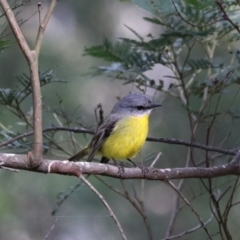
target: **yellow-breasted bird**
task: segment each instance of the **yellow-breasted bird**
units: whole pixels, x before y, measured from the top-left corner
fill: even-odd
[[[153,108],[161,106],[159,103],[155,103],[145,95],[141,94],[129,94],[117,102],[114,106],[109,116],[105,120],[97,129],[89,145],[70,158],[69,161],[77,161],[89,154],[87,161],[91,161],[96,154],[102,156],[101,163],[107,163],[110,159],[119,160],[129,160],[138,153],[144,144],[148,133],[149,116]]]

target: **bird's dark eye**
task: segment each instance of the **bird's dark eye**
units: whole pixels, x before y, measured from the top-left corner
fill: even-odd
[[[137,106],[137,110],[144,110],[146,108],[144,106],[140,105],[141,106]]]

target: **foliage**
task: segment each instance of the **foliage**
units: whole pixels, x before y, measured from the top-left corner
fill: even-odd
[[[0,37],[0,52],[3,51],[3,50],[11,45],[11,41],[6,40],[2,40]]]
[[[240,115],[238,106],[240,86],[239,69],[239,50],[235,50],[231,44],[239,41],[240,35],[235,25],[230,22],[227,17],[230,16],[233,22],[238,22],[240,6],[234,1],[226,1],[217,6],[217,1],[184,0],[186,1],[133,0],[131,1],[152,14],[152,17],[144,17],[144,21],[156,29],[145,36],[141,36],[136,30],[126,26],[135,38],[120,38],[117,42],[112,42],[106,37],[101,45],[85,47],[84,55],[99,58],[109,63],[109,65],[97,67],[93,75],[98,75],[102,74],[120,81],[126,85],[131,84],[145,93],[149,89],[162,94],[168,99],[179,101],[189,125],[187,130],[183,129],[182,135],[191,143],[202,141],[206,145],[224,147],[232,150],[239,149],[239,138],[231,137],[238,129]],[[231,239],[232,232],[229,227],[229,217],[233,207],[240,203],[234,200],[239,188],[238,177],[232,176],[227,179],[221,179],[224,183],[215,179],[197,179],[197,184],[183,180],[176,184],[176,188],[169,184],[176,192],[171,219],[165,231],[165,239],[182,237],[194,232],[201,228],[205,231],[204,237],[215,238],[208,231],[208,224],[217,225],[214,229],[214,234],[222,239]],[[30,77],[24,73],[16,77],[18,85],[15,89],[5,88],[0,88],[0,105],[15,115],[24,126],[26,131],[33,129],[32,120],[32,112],[24,110],[24,104],[32,93]],[[98,179],[108,188],[120,196],[125,198],[141,217],[149,239],[153,239],[151,227],[148,220],[148,215],[145,211],[145,204],[142,200],[144,190],[139,195],[133,183],[129,192],[127,183],[121,182],[121,191],[102,179]],[[58,135],[57,127],[51,131],[44,132],[44,152],[49,152],[55,156],[68,156],[72,153],[69,149],[75,149],[76,140],[70,131],[65,134]],[[190,146],[187,154],[182,157],[185,161],[183,166],[209,167],[229,162],[229,158],[219,154],[212,154],[206,150],[204,154],[200,154]],[[0,138],[5,143],[4,150],[11,151],[28,152],[32,147],[32,139],[25,136],[12,142],[11,140],[20,134],[11,130],[1,124]],[[53,108],[44,102],[44,107],[47,111],[57,122],[59,126],[70,127],[73,123],[86,128],[90,126],[74,119],[74,114],[69,116],[63,105],[63,98],[58,95],[58,107]],[[176,226],[176,219],[187,219],[191,213],[200,221],[192,229],[186,224],[187,230],[174,235],[178,230]],[[48,84],[66,82],[55,77],[53,70],[47,70],[39,73],[41,86],[42,87]],[[51,214],[56,215],[64,202],[82,184],[77,184],[58,196],[57,203]],[[207,198],[202,203],[209,219],[205,222],[199,220],[199,216],[194,209],[194,201],[203,196]],[[156,66],[166,67],[171,74],[153,79],[148,77],[147,71],[154,70]],[[9,46],[12,42],[0,39],[0,53]],[[222,124],[227,130],[222,134]],[[180,124],[176,118],[176,125]]]
[[[154,37],[151,32],[145,37],[140,35],[134,30],[128,27],[127,28],[135,35],[136,39],[122,38],[113,44],[105,38],[102,45],[85,48],[85,55],[99,58],[111,62],[111,66],[99,66],[94,74],[106,74],[106,75],[122,81],[126,84],[135,82],[140,89],[152,88],[158,91],[162,91],[166,90],[164,87],[165,82],[160,79],[150,79],[145,75],[145,71],[153,69],[155,65],[161,64],[170,69],[173,73],[171,87],[172,90],[185,85],[188,92],[186,99],[195,96],[202,97],[207,86],[209,92],[216,94],[221,91],[221,86],[227,87],[239,83],[238,73],[239,69],[238,56],[228,50],[228,43],[239,40],[239,35],[234,28],[227,22],[220,20],[221,11],[213,1],[186,1],[186,5],[183,1],[174,1],[166,12],[164,7],[157,8],[157,1],[150,2],[146,1],[138,2],[142,8],[148,9],[145,4],[149,3],[156,13],[154,17],[144,17],[144,20],[159,27],[161,31],[160,35]],[[223,6],[234,20],[239,12],[237,4],[234,2],[226,2]],[[229,52],[227,56],[222,57],[221,54],[223,47]],[[227,76],[228,72],[231,72],[231,76],[226,79],[223,75]],[[201,79],[196,76],[200,74],[204,75]],[[191,101],[188,101],[188,107],[191,108]],[[221,48],[217,47],[221,44]]]
[[[24,100],[26,100],[28,96],[32,94],[32,91],[30,77],[24,73],[16,77],[18,84],[16,89],[4,88],[0,88],[0,105],[7,107],[9,111],[19,118],[21,122],[17,123],[21,125],[25,125],[28,127],[32,128],[32,109],[26,114],[22,107]],[[52,69],[48,69],[39,73],[40,83],[41,87],[42,87],[48,84],[55,83],[65,83],[67,81],[56,78]],[[30,150],[32,146],[32,142],[27,139],[20,139],[4,147],[10,149],[15,149],[15,150],[20,148],[23,153]],[[9,132],[5,130],[0,131],[0,136],[4,137],[4,140],[7,141],[18,134],[14,134],[13,132]],[[43,144],[44,151],[48,151],[50,142]]]
[[[111,63],[107,66],[99,66],[94,74],[103,74],[113,79],[121,80],[125,84],[132,83],[143,92],[152,89],[169,97],[178,99],[188,115],[190,126],[190,141],[194,142],[198,138],[197,129],[205,127],[205,144],[222,145],[230,145],[234,143],[233,139],[225,137],[220,144],[214,136],[217,135],[216,130],[220,128],[222,120],[227,123],[235,121],[239,124],[239,114],[237,110],[240,88],[239,83],[239,51],[234,49],[230,44],[240,40],[240,32],[234,22],[239,22],[240,7],[236,1],[200,1],[196,0],[190,1],[172,1],[171,5],[168,1],[146,1],[132,1],[153,14],[153,17],[144,17],[145,21],[159,28],[160,34],[150,33],[146,36],[142,36],[133,29],[127,27],[134,35],[135,39],[127,38],[121,38],[115,44],[104,38],[102,45],[85,48],[85,55],[100,58]],[[233,196],[238,186],[238,178],[235,177],[231,193],[229,193],[226,207],[220,207],[222,197],[225,193],[222,187],[216,184],[217,181],[210,180],[206,183],[199,178],[199,182],[209,194],[211,211],[219,225],[219,235],[221,239],[232,239],[227,223],[233,204]],[[215,162],[215,156],[206,153],[205,158],[201,163],[192,151],[186,161],[186,166],[211,166],[226,161],[224,157]],[[154,69],[159,64],[168,68],[173,75],[165,76],[154,79],[149,78],[145,71]],[[166,237],[171,236],[175,223],[169,225]],[[181,208],[177,199],[174,206],[177,211]],[[178,215],[184,216],[173,211],[172,216],[175,220]],[[231,125],[227,137],[234,131]],[[184,189],[184,181],[177,186]],[[226,214],[223,220],[222,215]]]
[[[14,108],[25,100],[32,93],[30,77],[26,74],[24,73],[16,77],[17,80],[19,84],[18,89],[18,90],[9,89],[5,89],[1,88],[0,91],[0,104],[7,106],[14,107]],[[40,83],[41,87],[51,83],[67,83],[65,82],[67,81],[56,78],[53,73],[53,70],[47,70],[39,73]]]

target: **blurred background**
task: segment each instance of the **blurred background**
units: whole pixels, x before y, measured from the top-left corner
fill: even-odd
[[[101,60],[83,55],[85,46],[100,45],[105,37],[114,42],[120,38],[137,38],[126,26],[132,28],[142,36],[150,34],[158,35],[164,30],[157,25],[144,21],[142,17],[152,17],[150,13],[129,2],[113,0],[86,0],[76,1],[59,1],[45,32],[39,62],[41,71],[53,69],[55,77],[66,82],[49,84],[42,88],[44,111],[43,122],[45,127],[62,125],[61,119],[48,109],[60,108],[73,118],[78,119],[78,124],[95,130],[97,123],[93,109],[101,102],[104,110],[104,116],[108,115],[118,96],[123,96],[131,92],[139,92],[134,83],[126,85],[121,81],[101,75],[97,76],[91,75],[95,67],[109,64]],[[109,213],[95,194],[87,186],[82,186],[76,191],[60,206],[55,216],[51,215],[60,193],[70,191],[72,187],[80,182],[75,177],[39,174],[21,171],[18,173],[0,170],[0,238],[6,240],[19,239],[17,240],[46,239],[47,234],[51,240],[100,239],[109,240],[122,238]],[[145,203],[145,211],[152,229],[153,239],[163,239],[169,222],[173,206],[174,192],[165,182],[154,181],[134,180],[122,181],[115,179],[101,178],[121,191],[125,189],[129,191],[132,198],[137,197]],[[155,110],[151,116],[149,136],[174,138],[188,141],[191,138],[187,113],[178,100],[148,88],[146,94],[164,105],[160,108]],[[138,211],[124,198],[112,191],[100,181],[93,176],[88,179],[104,196],[119,219],[129,239],[143,240],[148,238],[146,227]],[[5,39],[12,40],[12,46],[0,54],[0,88],[17,88],[19,84],[15,77],[24,73],[28,74],[28,67],[26,61],[9,29]],[[160,143],[147,142],[135,161],[140,162],[144,159],[152,159],[161,151],[162,156],[156,165],[161,168],[184,167],[186,162],[187,148]],[[29,44],[33,47],[39,23],[37,1],[31,1],[31,3],[18,9],[18,19],[27,19],[21,28]],[[208,195],[197,180],[188,180],[184,192],[188,196],[192,196],[192,204],[205,220],[209,219],[211,215],[208,203]],[[58,142],[63,146],[67,146],[67,152],[46,152],[46,158],[65,159],[87,144],[92,137],[88,135],[74,134],[77,141],[74,145],[68,142],[61,134],[57,134]],[[1,127],[21,133],[29,129],[4,107],[0,106]],[[181,214],[176,220],[174,233],[185,231],[199,224],[198,220],[188,207],[183,207]],[[171,82],[172,71],[158,64],[145,74],[153,79],[159,78],[164,79],[166,88]],[[231,216],[230,220],[232,231],[237,230],[240,212],[238,206]],[[195,235],[185,236],[181,239],[207,239],[204,232],[201,228]],[[23,111],[31,116],[32,110],[29,96],[23,103]],[[42,19],[50,1],[41,1],[42,5],[41,15]],[[222,177],[217,184],[230,183],[230,177]],[[211,221],[210,228],[213,234],[217,231],[217,223]],[[219,55],[223,55],[227,52],[226,48],[217,50]],[[198,139],[204,137],[200,127]],[[6,24],[5,20],[1,18],[1,25]],[[196,54],[200,54],[201,50],[196,50]],[[23,153],[19,148],[16,152]],[[196,152],[202,157],[202,152]],[[223,137],[227,129],[222,132]],[[176,184],[180,181],[172,181]]]

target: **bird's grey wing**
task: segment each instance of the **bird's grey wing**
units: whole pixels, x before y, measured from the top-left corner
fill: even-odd
[[[110,117],[112,118],[108,118],[103,124],[99,126],[95,134],[94,135],[92,140],[90,144],[90,152],[87,161],[90,162],[91,162],[94,156],[97,152],[102,146],[106,140],[111,134],[113,130],[118,119],[117,117]]]

